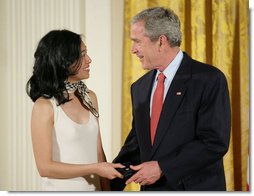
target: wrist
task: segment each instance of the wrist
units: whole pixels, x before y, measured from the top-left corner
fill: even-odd
[[[158,168],[160,174],[160,178],[161,177],[164,175],[161,169],[158,161],[156,161],[156,164]]]
[[[92,163],[94,164],[89,164],[91,173],[94,174],[99,175],[99,167],[98,163]]]

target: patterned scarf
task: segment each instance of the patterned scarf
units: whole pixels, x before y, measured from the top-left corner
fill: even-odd
[[[87,86],[81,81],[79,81],[75,83],[65,82],[65,86],[68,92],[69,91],[73,91],[73,92],[77,91],[78,95],[81,99],[83,103],[91,112],[94,116],[98,118],[99,116],[99,114],[93,106],[89,96],[88,95],[89,92]]]

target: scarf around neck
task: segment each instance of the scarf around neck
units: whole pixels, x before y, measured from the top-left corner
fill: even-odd
[[[77,92],[77,93],[80,99],[81,97],[82,102],[93,115],[98,118],[99,116],[99,114],[93,106],[90,97],[88,95],[89,92],[87,86],[81,81],[79,81],[75,83],[65,82],[65,86],[68,92],[69,91]]]

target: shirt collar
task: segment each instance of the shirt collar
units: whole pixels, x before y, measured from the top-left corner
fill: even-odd
[[[163,72],[164,76],[165,74],[166,79],[172,79],[174,76],[179,67],[181,62],[183,58],[183,54],[182,50],[179,50],[178,54],[176,56],[171,63],[169,63],[165,70]],[[157,81],[157,77],[160,72],[158,69],[156,75],[156,79]]]

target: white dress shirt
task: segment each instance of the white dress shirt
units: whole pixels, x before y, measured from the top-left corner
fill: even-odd
[[[173,79],[182,61],[183,57],[183,52],[180,50],[176,56],[173,60],[167,67],[163,72],[163,73],[165,76],[166,77],[164,83],[164,99],[162,100],[165,100],[166,95]],[[153,95],[155,91],[157,84],[157,79],[158,75],[160,72],[158,69],[157,71],[153,85],[151,94],[150,105],[150,115],[151,117],[151,112],[153,97]]]

